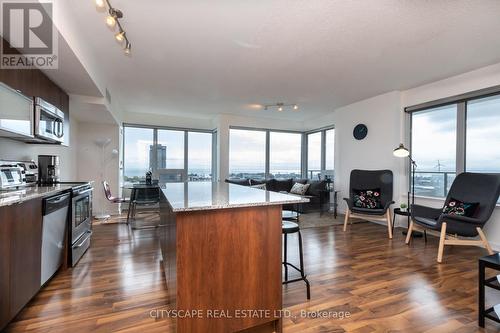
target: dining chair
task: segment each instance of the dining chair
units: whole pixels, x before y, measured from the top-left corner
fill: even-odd
[[[146,187],[141,187],[140,186],[132,188],[130,203],[129,215],[127,218],[127,224],[130,218],[134,220],[136,216],[137,210],[137,206],[154,206],[159,204],[160,200],[160,190],[158,186]],[[144,229],[142,228],[138,228],[134,225],[133,229]]]
[[[130,200],[127,198],[116,197],[112,195],[111,189],[109,184],[107,181],[103,181],[102,183],[104,191],[105,196],[108,201],[115,204],[128,203],[129,203]],[[130,204],[128,208],[128,213],[130,212]],[[127,224],[128,222],[128,218],[127,219]],[[128,214],[127,214],[127,216],[130,215]]]

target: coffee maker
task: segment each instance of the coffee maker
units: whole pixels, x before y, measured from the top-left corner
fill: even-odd
[[[60,173],[59,164],[59,156],[53,155],[39,155],[38,158],[39,179],[39,183],[44,184],[54,184],[59,182]]]

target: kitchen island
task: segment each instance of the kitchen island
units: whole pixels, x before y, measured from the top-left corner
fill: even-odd
[[[169,296],[170,314],[175,320],[177,332],[281,332],[282,287],[281,262],[282,249],[281,218],[282,205],[309,202],[301,197],[219,182],[191,182],[187,183],[169,183],[161,192],[160,212],[161,216],[160,239],[164,268]]]

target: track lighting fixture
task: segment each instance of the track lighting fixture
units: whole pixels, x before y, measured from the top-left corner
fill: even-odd
[[[115,35],[115,40],[121,43],[125,41],[124,53],[128,55],[131,53],[131,44],[120,22],[123,17],[123,13],[118,9],[112,7],[109,0],[95,0],[96,7],[101,8],[107,7],[108,13],[105,20],[106,24],[109,28],[114,29],[117,25],[119,30]]]
[[[294,111],[298,111],[299,108],[297,104],[287,104],[280,102],[273,104],[264,105],[264,110],[267,110],[271,108],[275,108],[276,107],[278,112],[280,112],[284,111],[285,107],[291,107]]]
[[[122,43],[125,37],[125,32],[123,31],[121,31],[116,34],[115,33],[115,38],[118,42]]]

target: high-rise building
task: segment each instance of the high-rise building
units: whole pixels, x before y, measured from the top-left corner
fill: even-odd
[[[166,153],[167,147],[164,145],[160,144],[156,145],[156,168],[152,167],[154,166],[155,155],[154,157],[155,152],[154,145],[150,145],[149,154],[149,166],[151,170],[165,169],[166,167]]]

